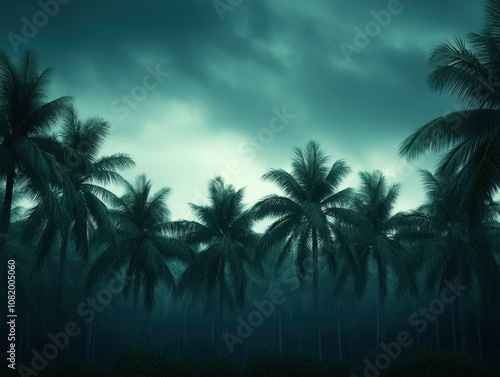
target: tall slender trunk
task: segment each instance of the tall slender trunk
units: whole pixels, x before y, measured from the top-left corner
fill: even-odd
[[[93,321],[87,324],[87,336],[86,340],[85,357],[85,362],[90,364],[91,360],[91,350],[92,346],[93,328]]]
[[[149,348],[153,348],[153,332],[154,324],[152,316],[150,319],[149,326],[149,334],[148,338]]]
[[[381,343],[387,344],[387,325],[386,312],[385,299],[384,297],[380,297],[380,339]]]
[[[418,330],[418,326],[415,326],[417,342],[417,350],[420,350],[421,346],[420,332]],[[417,310],[418,312],[418,309]]]
[[[353,323],[353,319],[351,315],[350,317],[349,336],[349,342],[350,362],[351,366],[353,363],[353,327],[354,329]]]
[[[121,320],[120,337],[120,345],[123,346],[124,342],[125,324],[125,311],[122,312]]]
[[[0,281],[4,284],[3,277],[4,279],[3,273],[5,264],[6,254],[6,245],[8,237],[10,225],[11,211],[12,204],[14,183],[15,174],[16,173],[12,172],[6,175],[6,180],[5,193],[2,210],[2,214],[0,220]]]
[[[313,323],[313,351],[321,361],[322,360],[321,343],[320,331],[319,316],[319,305],[318,298],[319,292],[319,288],[318,253],[318,247],[317,234],[315,229],[313,229],[312,232],[313,272],[313,313],[312,317]]]
[[[377,303],[377,312],[376,310],[377,317],[377,321],[376,338],[376,350],[379,351],[380,351],[380,301],[378,298]]]
[[[456,351],[457,349],[456,329],[455,314],[455,302],[454,300],[451,304],[452,323],[452,328],[453,346],[453,350]]]
[[[281,306],[278,310],[278,350],[280,356],[282,353],[282,311]]]
[[[100,324],[99,319],[96,318],[95,321],[93,321],[95,328],[96,326],[95,331],[93,331],[92,341],[91,354],[91,364],[95,364],[96,344],[97,344],[96,341],[97,335],[100,329],[99,330]]]
[[[183,342],[182,346],[183,352],[185,352],[187,343],[187,313],[185,313],[183,321]]]
[[[463,293],[458,295],[458,300],[459,322],[460,331],[461,351],[467,354],[467,344],[466,321],[466,317],[465,298]],[[464,268],[463,261],[462,250],[460,247],[457,251],[457,282],[458,286],[463,285],[463,274],[464,276],[463,269]]]
[[[337,330],[338,344],[339,360],[342,360],[343,356],[342,355],[342,338],[341,333],[340,318],[339,311],[337,307]]]
[[[435,329],[436,341],[436,345],[439,350],[440,347],[440,343],[439,326],[439,319],[440,318],[436,317],[435,322]]]
[[[222,256],[220,261],[219,272],[219,289],[218,312],[218,318],[217,341],[217,354],[219,357],[223,355],[224,350],[223,337],[223,308],[224,300],[223,302],[224,288],[225,266],[225,258],[226,257]]]
[[[214,319],[212,319],[211,328],[211,338],[212,344],[215,344],[215,334],[216,320]]]
[[[246,356],[246,342],[243,342],[241,345],[241,366],[243,366],[245,362]]]
[[[277,343],[278,343],[277,339],[276,320],[277,315],[277,311],[275,310],[272,316],[273,322],[273,330],[272,335],[273,333],[273,339],[274,345],[276,348]]]
[[[479,316],[476,316],[475,323],[476,321],[476,329],[478,342],[479,350],[479,354],[481,359],[483,359],[482,337],[481,334],[481,328]]]
[[[351,329],[351,333],[349,337],[349,345],[350,359],[350,363],[352,366],[353,362],[353,342],[352,331]]]
[[[25,351],[27,352],[29,350],[30,344],[30,328],[31,316],[29,311],[27,315],[26,332],[26,347]]]
[[[63,230],[61,244],[60,258],[56,294],[56,303],[54,321],[54,329],[55,333],[59,332],[62,320],[62,316],[64,305],[64,292],[65,274],[67,253],[69,237],[69,228],[65,230]]]
[[[140,271],[139,267],[136,267],[134,281],[134,287],[132,307],[132,342],[137,345],[138,341],[138,303],[140,287]]]

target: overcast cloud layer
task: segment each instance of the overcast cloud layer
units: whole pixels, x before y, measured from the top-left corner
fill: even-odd
[[[398,209],[408,209],[418,205],[422,197],[416,168],[432,166],[432,158],[409,168],[396,155],[399,143],[415,129],[432,119],[458,108],[451,97],[432,93],[425,84],[428,57],[432,47],[448,38],[480,29],[483,1],[363,0],[354,2],[317,0],[313,1],[211,0],[144,0],[140,2],[60,0],[56,11],[52,0],[2,2],[0,47],[14,56],[28,47],[38,51],[42,67],[54,68],[51,98],[71,94],[82,116],[102,116],[112,124],[112,131],[103,153],[125,152],[131,154],[138,166],[123,175],[128,179],[145,172],[156,188],[167,186],[172,188],[170,206],[174,218],[188,217],[187,202],[200,202],[210,177],[220,174],[237,187],[246,186],[248,203],[276,190],[259,177],[269,168],[288,168],[293,146],[304,146],[309,139],[318,140],[332,161],[345,158],[354,171],[346,184],[357,185],[357,171],[379,169],[403,185]],[[356,38],[357,29],[372,33],[369,43]],[[358,48],[353,54],[346,53],[347,45]],[[41,3],[53,4],[49,9]],[[45,17],[40,12],[53,14]]]

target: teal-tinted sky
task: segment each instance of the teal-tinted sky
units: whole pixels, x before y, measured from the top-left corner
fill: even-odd
[[[54,0],[28,1],[2,2],[0,16],[2,35],[0,46],[13,56],[29,47],[38,52],[42,66],[54,67],[52,96],[72,95],[82,116],[100,115],[111,123],[113,129],[103,153],[128,152],[136,160],[137,168],[124,174],[128,179],[145,172],[156,187],[167,186],[173,188],[170,205],[174,217],[188,217],[187,202],[199,202],[210,177],[219,174],[238,187],[247,186],[247,201],[252,202],[275,189],[259,177],[270,167],[287,168],[293,146],[303,146],[310,139],[317,139],[332,160],[345,158],[354,171],[346,184],[357,185],[357,171],[379,169],[403,185],[398,209],[410,209],[422,199],[416,168],[433,166],[429,162],[407,166],[396,157],[397,146],[411,131],[438,116],[459,108],[449,96],[431,93],[425,83],[428,56],[433,46],[447,38],[479,30],[481,23],[483,1],[423,0],[296,1],[230,0],[110,1],[59,0],[56,9]],[[272,120],[285,112],[285,123]],[[359,29],[373,36],[362,40]]]

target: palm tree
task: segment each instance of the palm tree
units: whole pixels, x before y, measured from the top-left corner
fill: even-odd
[[[109,124],[104,120],[97,117],[81,120],[73,107],[69,106],[65,115],[60,136],[60,144],[64,147],[65,157],[70,153],[75,157],[71,160],[66,158],[58,163],[70,163],[70,166],[64,165],[64,184],[55,187],[57,201],[49,201],[45,195],[29,212],[23,237],[31,244],[37,244],[38,266],[42,264],[51,250],[58,243],[60,247],[59,270],[56,291],[56,307],[54,319],[54,330],[59,331],[64,302],[63,298],[67,252],[70,241],[74,243],[78,254],[87,260],[89,252],[89,239],[94,232],[111,233],[111,224],[107,208],[102,199],[109,201],[116,201],[116,196],[102,185],[110,183],[120,184],[123,180],[117,171],[131,167],[135,164],[126,154],[115,154],[99,158],[99,152],[109,132]]]
[[[277,266],[281,266],[290,253],[295,252],[295,264],[299,280],[304,281],[308,272],[312,271],[313,348],[315,353],[320,359],[322,358],[318,307],[319,275],[318,271],[319,253],[326,257],[327,261],[333,269],[337,263],[333,254],[332,232],[334,236],[340,235],[335,219],[352,217],[352,211],[341,207],[349,202],[351,195],[351,189],[337,190],[342,182],[351,170],[342,159],[330,166],[326,164],[328,160],[316,142],[310,141],[304,149],[296,148],[292,160],[292,172],[290,173],[282,169],[271,169],[263,176],[264,180],[276,183],[285,195],[270,195],[262,199],[254,206],[253,211],[259,219],[264,218],[276,219],[266,230],[259,247],[259,258],[263,257],[266,252],[282,241],[284,245],[277,261]]]
[[[13,190],[16,183],[27,183],[34,193],[48,192],[47,182],[59,176],[51,153],[57,145],[52,138],[46,135],[66,108],[70,101],[70,97],[62,97],[46,103],[46,93],[50,80],[50,70],[46,69],[40,73],[36,56],[31,50],[23,54],[18,64],[14,63],[4,51],[0,52],[0,172],[6,180],[6,187],[0,219],[0,280],[2,278],[5,256],[5,245],[7,241],[9,231]]]
[[[175,279],[168,262],[174,260],[186,261],[190,257],[181,243],[166,235],[170,213],[165,202],[171,189],[163,188],[152,194],[152,185],[145,175],[139,175],[133,184],[125,182],[126,193],[116,202],[116,208],[110,210],[111,219],[114,225],[114,229],[111,239],[105,240],[103,251],[96,259],[90,269],[87,280],[87,289],[91,288],[98,278],[112,269],[119,271],[125,270],[127,276],[132,278],[133,284],[132,311],[132,335],[135,341],[138,324],[137,320],[139,296],[141,288],[143,288],[144,304],[147,311],[151,311],[155,301],[155,292],[160,283],[164,283],[171,291],[175,286]],[[126,296],[130,293],[130,283],[123,289]]]
[[[189,291],[196,296],[210,294],[216,290],[218,295],[217,310],[217,352],[220,357],[224,350],[223,338],[224,306],[233,309],[244,305],[248,275],[247,270],[254,267],[254,248],[258,240],[258,234],[252,230],[255,220],[254,214],[244,208],[243,200],[244,196],[244,189],[237,190],[231,185],[226,185],[222,179],[218,177],[210,181],[208,189],[209,197],[209,205],[190,204],[193,213],[197,221],[189,221],[183,220],[172,223],[172,228],[186,244],[199,249],[193,262],[189,264],[179,280],[179,295]]]
[[[500,107],[500,70],[500,0],[486,0],[485,21],[482,32],[468,34],[465,38],[457,37],[451,42],[445,42],[433,50],[429,60],[432,70],[427,81],[432,90],[449,93],[456,96],[464,105],[464,110],[436,118],[417,130],[400,145],[399,154],[410,160],[428,152],[446,152],[441,158],[437,167],[437,174],[451,176],[458,172],[453,191],[454,201],[459,201],[462,215],[470,217],[471,223],[480,223],[488,211],[484,204],[491,201],[494,194],[500,185]]]
[[[479,286],[482,306],[486,313],[494,313],[499,292],[500,270],[495,257],[500,241],[498,224],[490,221],[491,215],[487,215],[479,225],[472,226],[461,215],[461,209],[454,201],[451,193],[454,177],[439,176],[424,170],[421,174],[427,199],[425,205],[407,215],[409,228],[402,233],[416,241],[413,245],[421,255],[420,259],[424,262],[426,274],[426,287],[428,291],[433,292],[438,288],[443,289],[445,281],[456,281],[458,285],[463,285],[470,287],[474,279]],[[467,353],[466,318],[465,298],[463,293],[458,296],[458,303],[460,338],[461,350]],[[490,210],[495,207],[490,205]],[[409,227],[414,227],[412,232]]]
[[[359,263],[367,263],[372,259],[375,264],[378,283],[377,327],[377,348],[382,343],[386,344],[387,339],[385,306],[388,293],[388,277],[391,270],[396,274],[398,283],[398,290],[410,289],[413,293],[417,291],[414,275],[406,260],[407,253],[403,244],[396,239],[396,230],[402,214],[393,214],[399,191],[399,184],[389,185],[384,175],[379,170],[371,173],[365,172],[359,172],[361,187],[354,197],[353,208],[365,218],[365,223],[369,225],[360,230],[355,230],[351,236]],[[366,284],[367,280],[363,278],[362,283]],[[367,271],[366,267],[361,270]]]

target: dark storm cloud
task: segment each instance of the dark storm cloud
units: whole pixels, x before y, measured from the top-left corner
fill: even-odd
[[[43,64],[55,67],[53,95],[74,95],[78,106],[85,115],[101,115],[111,121],[114,129],[107,146],[108,151],[130,151],[138,161],[138,171],[147,173],[160,185],[168,185],[165,175],[175,181],[173,199],[186,202],[192,199],[193,187],[204,188],[209,174],[225,169],[228,161],[236,159],[243,169],[231,179],[240,185],[256,187],[252,194],[255,198],[264,192],[257,180],[265,169],[288,161],[293,146],[302,146],[310,138],[319,139],[334,159],[346,157],[358,169],[376,168],[374,161],[394,170],[397,146],[409,132],[433,118],[451,110],[455,103],[448,96],[431,93],[425,83],[429,52],[438,43],[455,35],[480,30],[482,6],[476,2],[406,0],[399,3],[385,0],[348,2],[344,1],[283,1],[243,0],[222,14],[215,9],[213,1],[145,1],[139,2],[70,0],[25,44],[20,44],[19,48],[35,48]],[[41,7],[36,1],[20,1],[3,7],[0,17],[3,32],[0,47],[13,54],[14,50],[7,33],[22,35],[23,17],[31,21]],[[270,144],[260,144],[251,160],[241,152],[241,144],[258,138],[274,116],[273,109],[284,109],[297,116],[282,132],[273,134]],[[355,45],[356,29],[364,30],[377,12],[386,11],[392,6],[400,9],[367,45],[346,59],[341,43]],[[124,116],[111,106],[141,85],[151,70],[159,66],[169,73]],[[164,164],[169,152],[182,153],[183,167]]]

